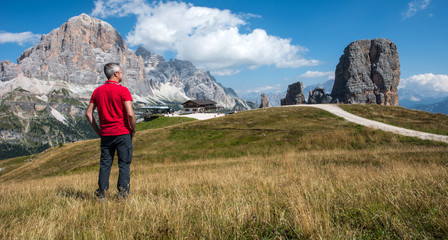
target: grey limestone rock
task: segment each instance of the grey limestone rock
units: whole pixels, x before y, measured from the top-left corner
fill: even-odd
[[[303,93],[303,88],[304,90],[303,84],[300,82],[296,82],[296,83],[289,85],[288,88],[287,93],[285,98],[281,99],[281,105],[288,105],[301,104],[305,104],[306,102],[305,97]]]
[[[262,95],[261,93],[261,103],[259,107],[260,108],[264,108],[271,107],[268,97],[263,93]]]
[[[321,104],[331,103],[332,101],[332,99],[331,94],[325,93],[325,90],[326,89],[317,87],[312,91],[309,92],[308,104]]]
[[[330,93],[326,93],[321,99],[321,103],[323,104],[334,103],[333,99]]]
[[[398,106],[398,87],[400,79],[400,68],[399,57],[396,45],[391,41],[387,39],[378,38],[373,40],[359,40],[351,43],[345,48],[344,53],[340,58],[339,62],[336,68],[335,80],[331,96],[337,101],[347,103],[363,103],[370,101],[378,104]]]
[[[5,60],[1,62],[0,63],[0,81],[3,82],[11,80],[19,76],[19,72],[20,74],[21,72],[18,66],[10,61],[9,60]]]
[[[145,67],[151,66],[155,66],[160,62],[165,62],[165,60],[162,56],[153,54],[142,46],[139,46],[135,52],[137,56],[141,56],[142,57],[145,64]]]

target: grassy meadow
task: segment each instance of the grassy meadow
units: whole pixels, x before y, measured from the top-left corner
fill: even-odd
[[[172,125],[179,124],[186,122],[196,121],[196,119],[185,117],[164,117],[162,114],[160,117],[148,122],[140,122],[137,126],[137,131],[141,131],[149,129],[154,129],[161,128]]]
[[[5,168],[0,175],[0,239],[313,239],[444,239],[448,237],[448,144],[400,136],[351,124],[320,109],[294,107],[284,107],[247,111],[205,121],[184,122],[158,128],[142,127],[134,139],[134,156],[131,168],[131,194],[128,200],[120,200],[115,197],[115,188],[118,172],[115,162],[111,176],[110,189],[104,202],[97,201],[92,194],[97,186],[99,152],[99,140],[88,140],[56,147],[36,155],[0,161],[0,167]],[[383,111],[386,107],[382,106],[374,111]],[[396,121],[400,122],[401,115],[397,115]]]

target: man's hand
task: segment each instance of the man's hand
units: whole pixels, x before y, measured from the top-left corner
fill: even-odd
[[[85,117],[86,116],[91,126],[97,134],[100,138],[101,136],[101,132],[94,118],[93,113],[96,107],[97,106],[93,103],[90,103],[86,111]]]
[[[131,132],[131,138],[132,140],[135,134],[135,130],[134,130],[132,131]]]
[[[136,130],[136,120],[132,106],[132,102],[130,101],[126,101],[125,100],[124,105],[126,112],[127,116],[128,116],[131,129],[131,137],[133,138],[135,134]]]

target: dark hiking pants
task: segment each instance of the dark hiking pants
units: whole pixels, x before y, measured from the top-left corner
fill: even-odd
[[[109,178],[112,164],[114,158],[115,152],[117,152],[118,160],[119,174],[117,186],[119,193],[129,194],[130,188],[130,166],[132,159],[132,149],[133,147],[130,133],[125,135],[113,136],[101,136],[101,156],[100,165],[99,178],[98,182],[100,191],[106,191],[109,187]]]

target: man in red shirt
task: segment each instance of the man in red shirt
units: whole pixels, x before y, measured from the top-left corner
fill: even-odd
[[[125,87],[120,85],[123,76],[121,68],[118,63],[109,63],[104,66],[105,74],[108,80],[93,92],[89,105],[86,111],[86,116],[90,124],[101,139],[101,153],[99,177],[98,183],[99,188],[94,194],[102,201],[105,197],[105,192],[109,187],[109,177],[114,156],[116,151],[118,156],[119,176],[117,186],[119,197],[126,198],[130,190],[130,166],[132,159],[132,139],[135,133],[136,125],[136,121],[132,106],[132,98],[129,90]],[[99,128],[92,112],[97,108],[99,117],[100,127]]]

